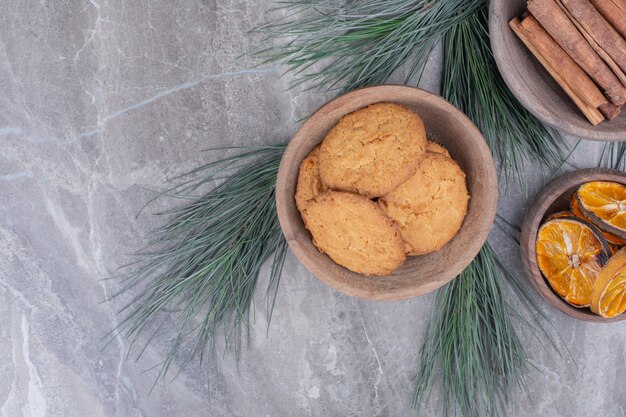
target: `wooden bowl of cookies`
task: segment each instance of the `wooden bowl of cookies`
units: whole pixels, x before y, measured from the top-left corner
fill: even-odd
[[[306,268],[327,285],[349,295],[372,300],[403,300],[433,291],[457,276],[475,257],[487,238],[495,217],[498,198],[496,169],[489,149],[479,131],[465,115],[442,98],[417,88],[392,85],[383,85],[357,90],[339,97],[320,108],[300,128],[287,147],[279,168],[276,187],[276,205],[281,228],[291,249]]]
[[[513,94],[522,104],[527,109],[540,120],[564,133],[589,140],[602,141],[626,141],[626,112],[622,111],[617,117],[609,121],[604,121],[595,126],[590,123],[575,103],[564,91],[509,26],[509,22],[516,17],[522,19],[528,7],[528,0],[491,0],[489,8],[489,28],[492,51],[499,70],[505,82]]]
[[[593,312],[591,308],[587,306],[590,302],[581,302],[568,297],[573,292],[565,288],[560,295],[553,285],[543,274],[539,264],[538,252],[541,253],[541,244],[537,243],[542,237],[539,233],[542,228],[547,228],[549,223],[557,224],[561,219],[574,225],[582,230],[595,230],[600,240],[609,239],[604,231],[596,227],[599,223],[595,220],[590,220],[580,211],[578,203],[573,204],[577,193],[583,185],[597,183],[613,183],[626,185],[626,173],[620,171],[600,168],[591,168],[571,172],[559,177],[547,186],[538,194],[530,208],[526,212],[521,231],[520,244],[523,265],[534,289],[553,306],[567,315],[577,319],[592,322],[606,322],[617,321],[626,319],[625,313],[609,318],[601,316]],[[626,241],[609,242],[608,255],[598,267],[600,271]],[[579,256],[582,269],[585,256]],[[586,241],[592,239],[592,234],[587,234]],[[573,239],[578,241],[579,248],[581,239]],[[592,267],[585,267],[587,271]]]

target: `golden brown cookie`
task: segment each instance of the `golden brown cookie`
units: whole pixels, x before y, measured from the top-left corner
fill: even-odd
[[[321,182],[319,174],[318,159],[320,146],[318,145],[312,149],[302,162],[300,166],[295,198],[297,208],[301,213],[307,202],[322,192],[326,191],[326,187]]]
[[[367,275],[388,275],[405,261],[404,243],[400,234],[397,224],[386,215],[379,205],[364,196],[344,192],[328,191],[311,200],[302,211],[304,223],[313,236],[313,243],[322,253],[326,253],[333,261],[352,271]]]
[[[382,196],[404,182],[414,174],[426,150],[426,135],[423,122],[416,113],[405,107],[390,103],[377,103],[344,116],[338,124],[332,128],[321,145],[319,158],[320,176],[327,188],[356,193],[372,197]]]
[[[450,155],[447,149],[443,146],[433,141],[428,140],[430,141],[427,141],[427,146],[426,148],[427,152],[430,152],[444,155],[448,157],[450,157]]]
[[[440,249],[454,237],[460,228],[467,212],[469,198],[464,173],[455,161],[443,155],[435,153],[428,153],[422,161],[416,174],[396,189],[382,197],[379,202],[387,214],[398,223],[403,238],[406,244],[406,251],[408,255],[417,255],[429,253]]]

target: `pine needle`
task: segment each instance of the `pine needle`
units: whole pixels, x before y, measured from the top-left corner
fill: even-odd
[[[207,352],[213,358],[217,357],[215,341],[218,334],[224,334],[226,348],[231,347],[238,353],[241,331],[249,326],[249,313],[259,273],[267,260],[273,258],[267,291],[268,313],[270,319],[287,247],[278,222],[275,205],[275,185],[277,172],[286,144],[281,145],[261,147],[205,165],[192,171],[193,176],[166,191],[164,195],[186,200],[184,205],[161,214],[167,216],[167,223],[152,232],[152,240],[149,246],[138,254],[139,261],[127,266],[129,272],[122,277],[123,286],[115,296],[133,289],[139,292],[120,312],[123,318],[114,332],[131,341],[129,354],[142,335],[147,334],[142,340],[143,346],[137,349],[137,360],[143,353],[147,345],[164,332],[173,334],[169,349],[155,382],[166,375],[173,359],[180,360],[180,373],[196,355],[201,362]],[[221,183],[199,197],[193,194],[202,186],[223,178]],[[164,323],[172,318],[176,328],[170,330]]]
[[[599,163],[599,166],[617,170],[626,170],[626,142],[605,142],[604,144]]]

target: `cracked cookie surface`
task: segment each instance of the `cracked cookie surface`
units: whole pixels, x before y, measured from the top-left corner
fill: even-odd
[[[456,234],[460,228],[467,213],[469,197],[464,173],[456,162],[450,158],[438,153],[428,152],[422,161],[415,175],[400,186],[381,198],[378,202],[388,215],[398,223],[403,238],[406,244],[406,254],[411,255],[420,255],[439,250],[449,242]]]
[[[333,261],[352,271],[366,275],[388,275],[404,262],[405,256],[404,244],[397,224],[387,216],[378,204],[364,196],[339,191],[327,191],[311,200],[301,212],[305,225],[313,237],[313,243],[322,253],[326,253]]]
[[[407,180],[415,173],[420,162],[426,152],[426,136],[424,124],[417,114],[404,106],[390,103],[377,103],[344,116],[338,124],[331,129],[321,145],[319,159],[320,176],[324,184],[331,189],[351,192],[373,197],[379,197],[392,190]]]
[[[320,146],[318,145],[312,149],[308,155],[304,159],[300,165],[295,197],[296,206],[301,213],[305,206],[311,199],[327,190],[326,188],[320,180],[318,160]]]

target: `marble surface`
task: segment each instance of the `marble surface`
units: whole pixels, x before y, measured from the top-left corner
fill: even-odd
[[[262,293],[258,297],[255,326],[238,364],[229,354],[218,363],[219,380],[209,382],[204,368],[197,362],[171,382],[160,382],[150,394],[155,372],[146,370],[164,358],[165,342],[152,345],[140,361],[125,357],[127,342],[117,338],[106,348],[101,337],[116,325],[120,299],[109,300],[117,284],[102,279],[112,276],[143,244],[150,229],[159,223],[152,215],[135,216],[151,194],[138,186],[157,188],[167,179],[215,156],[198,151],[216,145],[258,144],[288,140],[303,119],[331,96],[288,88],[290,78],[274,67],[256,67],[250,59],[237,57],[259,41],[246,32],[263,21],[271,2],[263,0],[126,1],[122,0],[0,0],[0,287],[0,415],[4,417],[199,416],[410,416],[411,389],[432,296],[394,303],[373,303],[347,297],[322,285],[289,254],[268,335]],[[537,367],[528,381],[529,396],[520,395],[514,416],[625,416],[626,324],[592,325],[566,317],[542,301],[542,306],[572,354],[563,358],[529,334],[522,335],[533,365]],[[541,182],[529,167],[527,195],[514,189],[502,198],[500,213],[517,224]],[[494,229],[490,238],[511,268],[521,274],[518,251],[507,238]],[[595,166],[602,145],[585,142],[574,151],[574,166]],[[421,87],[437,92],[440,73],[440,52],[432,56]],[[434,406],[423,411],[424,416],[438,415]]]

